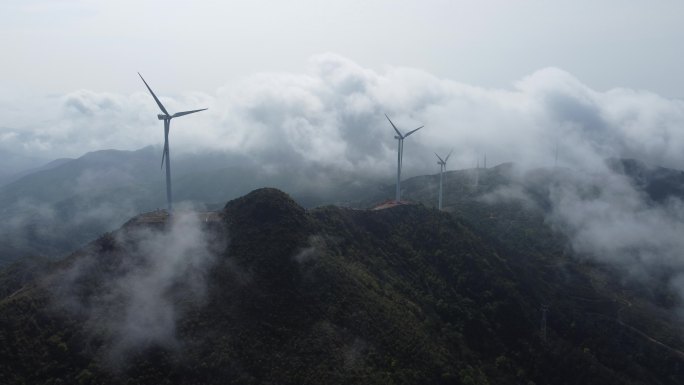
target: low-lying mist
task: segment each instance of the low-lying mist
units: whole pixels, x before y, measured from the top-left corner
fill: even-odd
[[[425,124],[425,128],[406,140],[404,161],[406,176],[434,172],[433,152],[445,153],[454,148],[449,168],[471,168],[486,152],[490,165],[511,161],[531,167],[552,165],[558,147],[559,164],[593,169],[602,158],[629,157],[673,168],[684,168],[679,149],[683,147],[684,101],[665,98],[648,91],[623,88],[597,91],[561,69],[545,68],[526,76],[506,89],[490,89],[438,77],[418,69],[395,67],[376,72],[336,54],[323,54],[312,57],[307,68],[299,73],[261,73],[218,88],[214,94],[192,92],[171,96],[164,94],[162,79],[149,79],[169,111],[208,106],[208,111],[174,120],[170,137],[172,160],[179,154],[218,151],[232,154],[237,167],[250,161],[255,168],[275,174],[290,172],[310,163],[322,168],[390,178],[396,158],[396,143],[393,130],[384,117],[386,112],[403,131]],[[44,158],[77,157],[88,151],[109,148],[132,150],[163,142],[162,125],[156,118],[158,108],[141,82],[139,91],[129,95],[80,90],[61,96],[40,99],[42,121],[30,120],[35,107],[20,104],[3,107],[12,109],[11,120],[0,124],[0,158],[7,151]]]
[[[654,175],[664,170],[638,162],[638,169],[627,171],[622,166],[622,161],[611,160],[590,171],[565,168],[552,168],[513,172],[513,185],[502,186],[483,198],[490,203],[509,201],[523,202],[529,207],[543,213],[546,224],[569,240],[575,258],[593,260],[616,268],[627,282],[640,282],[647,290],[660,291],[664,288],[676,294],[677,300],[674,304],[679,312],[684,311],[684,259],[682,255],[684,240],[681,235],[684,230],[684,203],[681,194],[681,180],[675,180],[678,184],[660,185],[658,190],[645,184],[639,179],[645,176]],[[666,170],[670,184],[681,172]],[[635,163],[626,159],[624,163]]]
[[[98,246],[106,251],[88,252],[73,259],[68,267],[50,276],[50,283],[54,288],[55,305],[84,321],[91,338],[103,339],[107,359],[115,364],[125,359],[126,353],[152,346],[162,346],[173,349],[180,349],[183,343],[177,336],[177,321],[186,312],[201,305],[206,297],[208,272],[219,254],[225,251],[225,240],[218,238],[204,227],[196,213],[180,209],[169,221],[168,228],[163,230],[150,226],[129,226],[101,240]]]

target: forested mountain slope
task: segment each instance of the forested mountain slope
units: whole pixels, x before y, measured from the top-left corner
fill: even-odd
[[[681,329],[662,311],[649,312],[639,294],[627,293],[608,269],[574,260],[545,246],[536,251],[494,239],[458,216],[413,204],[375,211],[327,207],[305,210],[279,190],[261,189],[228,203],[221,212],[176,214],[171,220],[161,211],[132,218],[122,229],[104,236],[63,260],[41,265],[44,273],[27,275],[20,264],[2,271],[0,310],[0,383],[166,383],[397,384],[438,383],[449,384],[674,384],[683,382]],[[546,333],[542,333],[542,306],[548,306]]]

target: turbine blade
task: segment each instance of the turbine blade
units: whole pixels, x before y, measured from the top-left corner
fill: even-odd
[[[387,115],[386,113],[385,115],[386,117],[391,124],[394,129],[399,137],[403,139],[404,137],[397,128],[391,120]]]
[[[188,111],[178,112],[172,115],[171,118],[174,118],[190,114],[206,110],[208,109],[206,108],[202,109]]]
[[[169,149],[168,142],[168,136],[165,136],[165,141],[162,156],[161,168],[163,168],[165,157],[169,156],[168,155],[168,147]],[[168,159],[167,160],[168,162]]]
[[[413,133],[424,127],[425,126],[421,126],[407,133],[404,137],[404,138],[407,137]]]
[[[452,149],[447,156],[444,161],[446,164],[446,160],[447,162],[449,158],[453,151],[453,149]]]
[[[154,93],[141,75],[142,74],[138,73],[140,77],[152,95],[157,104],[161,110],[164,114],[169,115],[169,114],[165,108],[157,97]]]
[[[445,162],[440,156],[439,158],[439,154],[438,156],[436,152],[435,155],[439,160],[441,162],[440,164],[444,163]],[[448,160],[448,157],[447,158]]]

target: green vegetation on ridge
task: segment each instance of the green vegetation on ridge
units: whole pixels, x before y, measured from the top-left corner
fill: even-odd
[[[416,204],[377,211],[355,210],[329,206],[306,211],[278,190],[261,189],[228,203],[220,215],[222,222],[203,225],[215,259],[203,277],[207,289],[198,301],[189,296],[190,281],[181,279],[163,294],[177,309],[176,325],[167,339],[140,339],[116,351],[118,335],[103,324],[93,324],[94,315],[83,309],[72,310],[62,296],[66,290],[81,303],[96,303],[112,293],[106,282],[146,263],[135,251],[144,238],[137,238],[136,231],[154,234],[169,232],[169,223],[145,224],[133,221],[51,267],[48,275],[38,280],[27,279],[18,293],[0,299],[0,379],[1,383],[262,384],[534,384],[677,384],[684,380],[679,364],[681,357],[619,323],[640,313],[638,301],[627,310],[624,296],[609,273],[586,264],[572,263],[553,247],[528,248],[492,238],[469,221]],[[658,322],[649,319],[647,333],[664,337],[673,350],[684,346],[680,340],[668,334],[667,323],[656,314]],[[540,334],[541,304],[550,305],[546,341]],[[80,277],[65,289],[66,272],[73,273],[78,265]],[[534,221],[519,223],[535,232]],[[107,312],[125,304],[112,301]]]

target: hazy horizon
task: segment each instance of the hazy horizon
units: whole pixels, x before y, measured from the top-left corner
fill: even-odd
[[[679,150],[684,144],[680,129],[684,122],[684,78],[676,76],[684,61],[677,53],[684,26],[679,22],[684,3],[672,1],[545,2],[534,0],[513,3],[501,0],[474,3],[466,1],[334,2],[323,5],[307,0],[285,4],[260,2],[129,2],[105,3],[82,0],[36,1],[8,1],[0,5],[0,47],[6,54],[0,78],[0,158],[6,175],[56,159],[104,149],[132,150],[163,143],[162,124],[156,119],[157,107],[135,72],[140,72],[171,111],[208,107],[210,111],[174,120],[170,140],[173,155],[207,149],[222,150],[259,159],[268,168],[290,161],[311,162],[344,170],[392,170],[396,145],[385,112],[403,129],[423,124],[427,127],[405,143],[406,173],[432,172],[432,153],[454,151],[450,168],[468,168],[486,152],[490,164],[512,161],[532,166],[552,163],[559,142],[559,163],[590,167],[606,157],[633,157],[655,164],[684,169]]]
[[[437,77],[421,69],[394,67],[378,73],[338,54],[312,55],[307,66],[297,73],[257,73],[234,84],[226,84],[213,94],[194,92],[173,96],[168,94],[166,82],[155,73],[143,74],[170,112],[209,107],[208,111],[174,120],[170,137],[172,156],[207,150],[230,152],[260,160],[264,167],[278,166],[288,162],[310,162],[347,171],[358,169],[375,173],[394,168],[396,145],[391,127],[384,117],[386,112],[403,131],[425,124],[424,129],[406,141],[405,162],[408,173],[432,173],[433,153],[454,150],[449,168],[471,168],[487,153],[489,165],[513,161],[533,168],[554,163],[556,145],[559,149],[559,164],[591,168],[599,161],[611,157],[632,157],[657,165],[684,169],[678,149],[684,145],[684,136],[678,131],[684,122],[684,101],[665,98],[655,93],[624,88],[597,91],[562,69],[544,68],[520,79],[508,88],[487,88]],[[5,168],[17,172],[59,158],[74,158],[89,152],[107,149],[132,150],[163,143],[162,123],[156,119],[157,107],[135,72],[139,90],[129,94],[79,90],[56,96],[12,99],[2,104],[6,113],[0,129],[0,157],[5,158]]]

